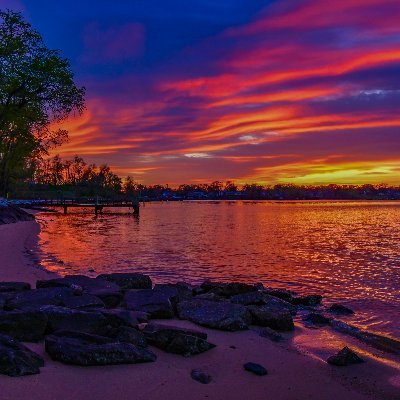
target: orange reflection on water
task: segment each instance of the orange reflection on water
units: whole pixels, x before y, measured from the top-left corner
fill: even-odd
[[[96,275],[100,273],[118,271],[137,271],[148,273],[155,282],[184,281],[195,283],[208,279],[227,281],[233,280],[263,283],[270,286],[290,288],[303,293],[317,292],[326,296],[329,301],[340,301],[358,311],[352,321],[369,329],[400,336],[397,320],[400,306],[400,255],[400,202],[230,202],[194,202],[150,203],[142,208],[139,220],[128,214],[109,213],[96,217],[92,213],[72,211],[69,215],[40,215],[42,226],[40,238],[43,267],[64,274],[79,273]]]

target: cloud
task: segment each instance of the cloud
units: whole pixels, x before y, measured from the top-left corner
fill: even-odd
[[[331,181],[351,183],[397,179],[396,149],[400,148],[400,46],[400,25],[395,21],[400,9],[398,0],[350,0],[333,4],[316,0],[283,0],[269,5],[253,19],[205,37],[196,33],[182,50],[182,42],[168,49],[154,45],[152,30],[163,16],[158,14],[157,19],[108,26],[93,22],[86,27],[84,38],[86,63],[106,65],[101,75],[93,74],[87,81],[89,99],[88,112],[83,123],[71,126],[71,143],[62,149],[66,154],[81,153],[98,162],[107,159],[119,172],[137,171],[147,183],[167,182],[174,184],[190,181],[229,179],[269,182],[285,181],[307,183]],[[145,68],[137,68],[133,61],[144,55],[144,51],[156,54],[145,61]],[[115,64],[125,67],[120,74],[115,74]],[[203,17],[201,21],[216,22]]]

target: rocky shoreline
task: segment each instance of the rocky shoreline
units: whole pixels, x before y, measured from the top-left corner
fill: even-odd
[[[174,319],[188,320],[201,327],[230,332],[257,329],[259,335],[274,341],[285,340],[280,332],[292,332],[295,328],[293,317],[300,312],[304,324],[317,328],[327,325],[381,350],[400,355],[400,341],[363,331],[340,320],[338,316],[353,313],[350,309],[338,304],[324,308],[321,295],[298,296],[291,291],[266,288],[261,284],[205,282],[197,287],[182,283],[153,285],[150,276],[138,273],[113,273],[91,278],[81,275],[73,275],[60,278],[36,281],[36,289],[24,282],[0,282],[0,373],[12,376],[19,376],[39,373],[44,364],[44,359],[19,342],[44,342],[45,351],[53,360],[68,364],[84,366],[145,363],[157,361],[152,348],[187,357],[213,350],[214,346],[202,330],[182,328],[174,325]],[[362,358],[346,347],[326,360],[329,364],[340,366],[363,362]],[[259,375],[267,375],[265,368],[248,360],[243,369]],[[201,371],[192,371],[192,378],[207,384],[212,379]],[[163,323],[151,321],[155,319],[167,320]]]
[[[13,223],[25,221],[32,221],[36,218],[31,214],[14,205],[7,205],[0,202],[0,225]]]

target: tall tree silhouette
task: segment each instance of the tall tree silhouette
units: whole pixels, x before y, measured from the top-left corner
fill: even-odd
[[[11,179],[18,177],[23,173],[30,161],[40,157],[52,147],[63,143],[67,138],[67,131],[59,129],[52,129],[53,123],[62,121],[73,112],[81,113],[84,108],[84,100],[85,88],[79,88],[74,83],[69,61],[62,57],[58,51],[47,48],[41,36],[29,23],[25,22],[21,14],[9,10],[0,12],[0,195],[6,195]]]

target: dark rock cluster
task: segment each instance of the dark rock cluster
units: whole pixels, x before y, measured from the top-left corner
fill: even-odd
[[[195,355],[212,349],[215,345],[209,342],[204,332],[183,328],[167,323],[154,323],[151,319],[181,319],[191,321],[200,326],[226,331],[242,331],[254,325],[260,335],[274,341],[280,341],[284,339],[278,331],[292,331],[294,327],[293,317],[299,311],[309,313],[305,318],[309,324],[334,326],[334,319],[317,312],[321,298],[318,294],[300,297],[289,291],[265,288],[260,284],[206,282],[194,287],[184,283],[153,285],[150,277],[139,273],[101,274],[96,279],[80,275],[73,275],[55,279],[38,281],[35,289],[22,282],[0,282],[0,373],[15,376],[38,373],[43,363],[42,359],[17,341],[32,342],[44,341],[46,351],[53,360],[81,366],[151,362],[157,358],[148,345],[166,352],[187,356]],[[191,376],[201,382],[208,380],[196,370]],[[255,367],[249,365],[248,370],[255,372]],[[344,311],[336,306],[335,312]]]
[[[31,221],[35,219],[35,217],[34,216],[19,208],[15,206],[11,205],[6,205],[8,206],[0,206],[0,225],[5,224],[13,223],[23,221]]]

